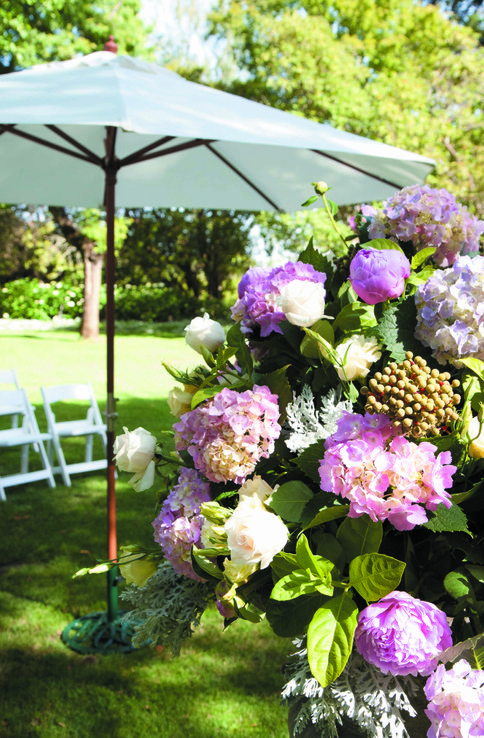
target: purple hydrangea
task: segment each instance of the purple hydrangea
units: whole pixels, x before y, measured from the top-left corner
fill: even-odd
[[[360,613],[355,634],[355,646],[364,659],[386,674],[401,675],[428,675],[436,668],[438,653],[452,646],[452,635],[445,614],[433,604],[415,598],[403,591],[394,591],[366,608]]]
[[[352,286],[357,295],[366,303],[372,305],[399,297],[405,289],[405,280],[410,276],[410,263],[403,253],[397,249],[379,250],[369,248],[358,251],[351,261],[349,278]]]
[[[350,502],[349,517],[358,517],[366,513],[374,521],[388,520],[397,530],[409,530],[428,521],[425,509],[433,511],[442,503],[449,508],[452,504],[449,492],[456,467],[450,464],[451,455],[448,451],[437,453],[437,448],[429,442],[414,443],[399,435],[387,416],[382,414],[371,414],[361,415],[345,412],[339,421],[336,432],[325,441],[325,456],[320,462],[319,471],[322,489],[341,496]]]
[[[186,449],[193,458],[195,467],[210,480],[216,482],[232,481],[241,485],[254,470],[259,459],[269,457],[274,449],[274,442],[279,436],[281,429],[278,420],[280,414],[277,395],[272,394],[267,386],[254,385],[253,389],[241,393],[225,388],[213,398],[181,416],[180,420],[173,427],[175,431],[175,446],[178,451]]]
[[[154,538],[162,547],[165,557],[177,572],[197,580],[201,579],[195,572],[191,564],[191,549],[193,545],[199,546],[202,526],[205,519],[200,512],[201,503],[210,501],[209,484],[203,481],[200,474],[195,470],[182,467],[177,483],[164,502],[157,518],[153,521],[154,533]]]
[[[314,282],[324,285],[326,275],[315,270],[312,265],[301,262],[289,262],[283,266],[272,268],[255,267],[248,270],[239,283],[238,292],[239,298],[232,308],[232,317],[235,322],[241,322],[242,331],[247,334],[252,333],[255,326],[259,326],[261,336],[266,337],[272,332],[283,333],[280,324],[286,317],[281,307],[281,289],[287,284],[296,280]]]
[[[388,238],[405,242],[412,242],[416,252],[429,246],[437,248],[433,258],[438,265],[445,267],[454,263],[460,254],[464,255],[479,250],[479,239],[484,230],[484,222],[469,213],[466,207],[456,202],[455,198],[445,189],[433,189],[426,185],[413,185],[404,188],[384,203],[382,211],[377,211],[373,208],[362,209],[362,213],[372,219],[367,232],[370,238]]]
[[[429,703],[425,713],[431,722],[431,726],[427,734],[428,738],[482,738],[484,734],[484,671],[472,669],[465,659],[458,661],[448,672],[441,663],[427,681],[424,690]]]
[[[483,299],[484,287],[484,257],[479,255],[474,257],[466,256],[460,257],[452,266],[442,270],[436,270],[426,282],[418,287],[415,298],[417,310],[417,327],[415,335],[423,344],[433,349],[433,355],[440,364],[444,364],[448,361],[459,367],[459,358],[470,357],[484,360],[484,303]]]

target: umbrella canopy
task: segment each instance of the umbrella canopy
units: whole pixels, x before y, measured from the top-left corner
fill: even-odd
[[[125,207],[143,206],[288,211],[298,209],[307,196],[311,181],[324,180],[332,187],[331,197],[338,205],[384,199],[402,186],[423,181],[434,164],[431,159],[358,136],[189,81],[161,66],[104,51],[63,62],[48,63],[0,77],[0,202],[100,207],[104,205],[104,181],[99,171],[105,159],[105,128],[116,129],[116,205]],[[67,168],[66,152],[72,156],[65,178],[58,174]],[[32,141],[41,138],[47,146],[32,146]]]
[[[251,210],[297,210],[307,198],[310,182],[325,180],[331,187],[331,198],[339,205],[385,199],[407,184],[422,183],[434,164],[431,159],[357,136],[226,93],[190,82],[162,67],[106,50],[68,61],[47,64],[0,76],[0,202],[83,207],[106,207],[107,230],[106,289],[108,468],[108,558],[117,557],[116,530],[114,445],[116,411],[114,393],[114,221],[115,207],[173,207]],[[108,575],[109,621],[115,619],[115,576]]]

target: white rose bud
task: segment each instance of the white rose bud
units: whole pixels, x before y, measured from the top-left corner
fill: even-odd
[[[225,333],[221,324],[209,318],[208,312],[202,318],[198,317],[193,319],[189,325],[185,328],[186,334],[185,338],[188,345],[200,354],[202,353],[201,348],[202,345],[213,354],[225,341]]]
[[[473,417],[470,422],[468,430],[468,435],[471,440],[468,450],[469,455],[473,458],[484,458],[484,424],[482,425],[478,417]]]
[[[258,495],[248,497],[244,497],[224,526],[227,536],[227,543],[231,553],[231,560],[236,567],[260,563],[262,569],[268,566],[276,554],[284,548],[288,539],[288,530],[279,517],[265,509]]]
[[[114,447],[116,465],[122,471],[134,473],[134,476],[127,482],[138,491],[143,491],[149,488],[153,485],[155,473],[155,469],[154,456],[156,444],[156,438],[143,428],[140,427],[131,432],[124,428],[124,435],[116,437]]]
[[[280,306],[287,320],[293,324],[302,327],[310,327],[324,316],[325,302],[326,292],[323,284],[309,281],[296,279],[284,285],[280,291]]]
[[[190,411],[193,394],[184,390],[177,386],[175,386],[168,392],[167,399],[168,405],[171,412],[175,417],[179,417],[186,412]]]
[[[366,338],[361,335],[355,335],[338,345],[335,349],[344,366],[344,372],[342,367],[336,367],[338,375],[341,380],[348,380],[361,379],[366,377],[373,362],[377,360],[381,357],[381,350],[375,337]]]

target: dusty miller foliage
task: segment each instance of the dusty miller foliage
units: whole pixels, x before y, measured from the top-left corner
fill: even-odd
[[[291,432],[286,444],[290,450],[299,452],[322,439],[326,439],[336,431],[338,421],[342,416],[344,411],[352,412],[352,403],[346,400],[341,401],[341,389],[330,389],[321,402],[321,409],[317,412],[313,394],[309,385],[304,385],[300,397],[294,397],[294,401],[287,408],[287,422],[290,428]]]
[[[282,692],[282,700],[292,703],[299,702],[299,710],[295,718],[294,737],[301,733],[307,724],[311,723],[321,731],[321,738],[338,738],[337,725],[342,723],[344,717],[354,721],[368,738],[409,738],[400,710],[406,710],[412,717],[416,715],[407,695],[417,692],[418,687],[411,677],[396,677],[392,675],[386,675],[365,661],[357,654],[353,653],[341,676],[324,689],[311,674],[307,658],[307,650],[301,641],[294,641],[298,650],[294,655],[294,660],[286,669],[287,682]]]
[[[209,602],[215,600],[213,586],[205,582],[196,581],[185,576],[178,574],[168,562],[164,562],[158,566],[156,572],[141,589],[132,584],[119,595],[132,608],[124,617],[134,625],[135,631],[132,641],[133,645],[138,648],[147,643],[151,646],[161,645],[168,648],[174,656],[178,656],[183,642],[191,636],[195,627],[199,626],[201,617]]]

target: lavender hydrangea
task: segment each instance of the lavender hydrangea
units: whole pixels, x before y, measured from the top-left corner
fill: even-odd
[[[432,258],[441,266],[446,267],[454,263],[459,256],[478,251],[480,235],[484,232],[484,221],[470,214],[466,207],[456,202],[455,198],[445,189],[433,189],[426,185],[413,185],[404,188],[384,203],[382,212],[370,207],[361,208],[363,215],[372,219],[367,231],[370,238],[388,238],[405,242],[411,241],[416,251],[431,246],[437,248]]]
[[[389,673],[396,675],[428,675],[437,667],[437,657],[440,652],[452,646],[452,635],[445,614],[431,603],[420,600],[403,591],[394,591],[361,611],[355,633],[355,645],[358,651],[368,662],[381,670],[384,674]]]
[[[197,580],[202,580],[194,571],[191,563],[191,546],[200,544],[202,526],[205,519],[200,512],[201,503],[210,501],[209,484],[203,481],[200,474],[195,470],[182,467],[177,483],[163,503],[160,513],[153,522],[155,541],[161,545],[166,559],[171,563],[176,572]]]
[[[441,364],[448,362],[460,367],[459,358],[472,357],[484,360],[484,302],[482,298],[484,290],[484,256],[462,256],[452,266],[442,270],[436,270],[426,282],[418,287],[415,298],[417,310],[417,327],[415,335],[423,344],[431,348],[436,359]]]
[[[227,388],[222,389],[215,397],[181,416],[180,421],[174,425],[176,450],[187,450],[192,457],[196,468],[211,481],[216,482],[232,481],[241,485],[254,470],[259,459],[269,457],[274,449],[274,443],[280,434],[278,398],[265,386],[254,385],[253,389],[241,393]]]
[[[326,451],[319,468],[322,489],[339,495],[350,502],[349,517],[358,517],[366,513],[374,521],[388,520],[397,530],[409,530],[428,521],[425,509],[435,511],[440,503],[449,508],[452,504],[448,490],[452,485],[452,476],[457,468],[450,464],[451,454],[447,451],[439,453],[434,445],[428,442],[416,444],[399,435],[387,416],[382,414],[371,414],[361,415],[345,412],[339,421],[336,432],[325,441]]]
[[[484,736],[484,670],[474,670],[465,659],[459,661],[448,672],[441,663],[427,681],[424,690],[429,703],[428,708],[424,711],[431,722],[431,726],[427,734],[428,738],[475,738]]]
[[[242,331],[247,334],[252,333],[255,326],[260,326],[260,336],[265,337],[273,332],[282,333],[280,323],[287,318],[282,308],[281,292],[286,285],[298,281],[306,281],[321,285],[322,291],[326,278],[324,273],[316,271],[312,265],[301,262],[289,262],[283,266],[272,268],[255,267],[248,270],[240,282],[238,289],[239,298],[232,308],[232,317],[235,322],[240,322]]]

